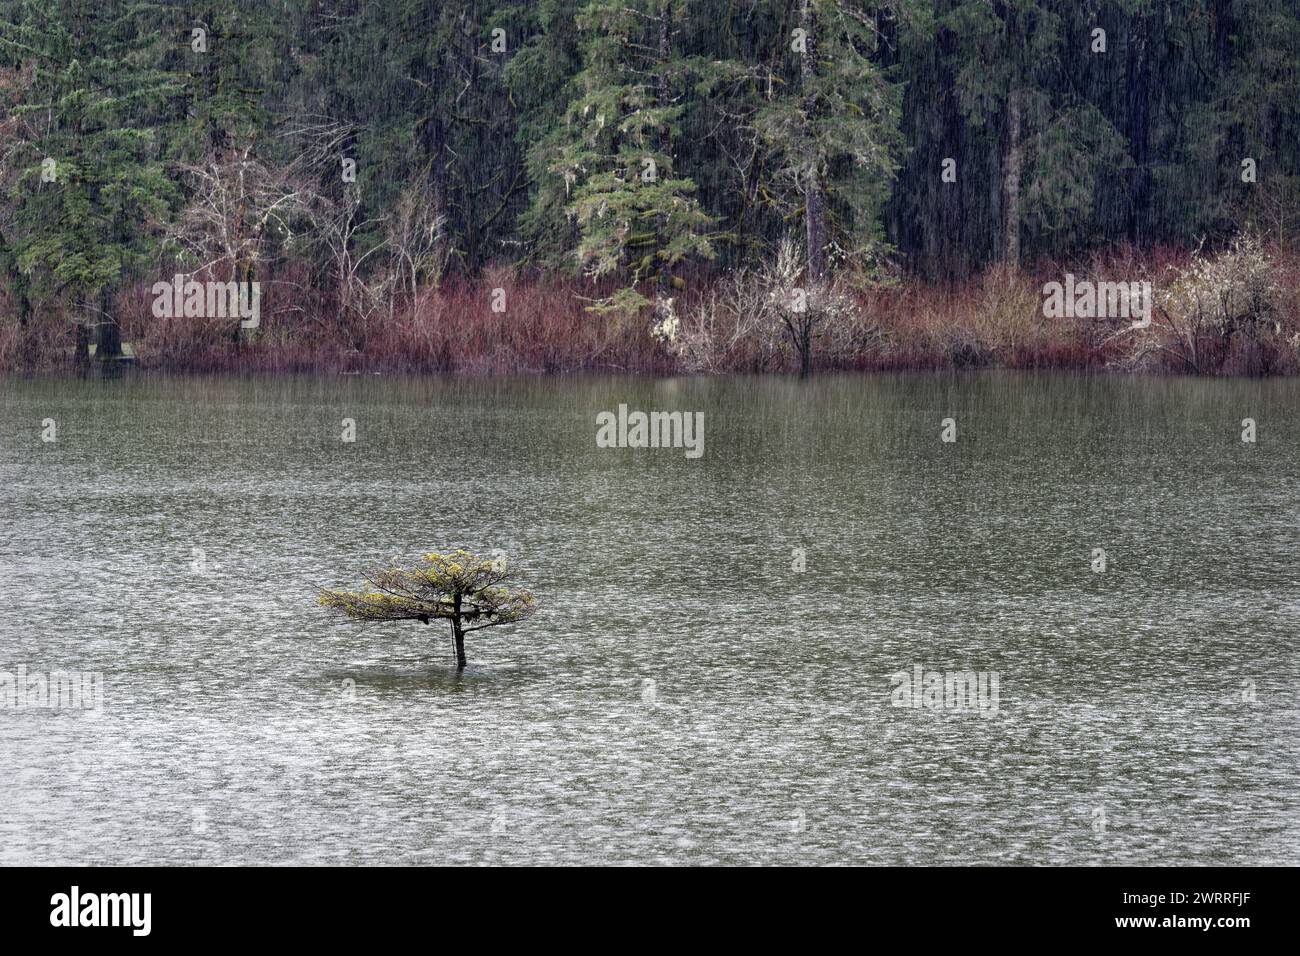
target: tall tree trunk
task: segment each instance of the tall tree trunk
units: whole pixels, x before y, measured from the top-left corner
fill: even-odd
[[[1236,30],[1236,21],[1233,15],[1233,0],[1214,0],[1214,37],[1215,55],[1219,71],[1226,74],[1232,66],[1232,37]]]
[[[75,322],[74,362],[78,369],[86,370],[89,366],[90,358],[89,354],[90,332],[89,325],[86,321]]]
[[[99,319],[96,358],[102,361],[114,358],[122,354],[120,329],[116,321],[111,314],[112,296],[110,290],[106,289],[100,293],[100,304],[101,314]]]
[[[1129,193],[1128,239],[1136,243],[1144,242],[1148,231],[1148,212],[1151,176],[1150,167],[1150,93],[1151,79],[1150,58],[1148,53],[1150,21],[1144,14],[1135,17],[1130,27],[1126,66],[1127,70],[1129,150],[1133,163]]]
[[[886,4],[877,9],[875,24],[877,35],[877,43],[872,59],[882,71],[886,71],[898,64],[897,45],[897,19],[891,6]],[[890,190],[890,198],[886,200],[883,211],[886,237],[889,242],[899,248],[903,248],[901,207],[894,195],[895,190]]]
[[[826,274],[826,236],[824,196],[816,157],[809,159],[804,174],[804,189],[807,254],[807,275],[810,282],[819,282]],[[816,97],[811,88],[817,68],[817,19],[812,0],[802,0],[801,24],[806,33],[805,46],[801,61],[801,78],[805,92],[804,107],[805,126],[810,126],[817,106]],[[811,139],[811,129],[804,134]]]
[[[970,244],[967,240],[966,189],[967,175],[967,130],[965,117],[961,109],[953,64],[958,54],[960,39],[955,31],[941,26],[936,47],[935,73],[942,89],[940,111],[943,133],[943,143],[947,145],[957,166],[955,183],[939,183],[940,210],[938,230],[932,221],[924,230],[932,236],[931,244],[938,254],[931,257],[931,263],[937,263],[944,276],[950,279],[965,279],[970,272]]]
[[[897,53],[898,20],[892,4],[884,3],[876,9],[874,15],[877,43],[872,59],[882,68],[888,68],[899,61]]]
[[[204,14],[203,23],[207,33],[208,52],[201,57],[202,67],[203,86],[206,91],[207,104],[211,104],[220,91],[219,84],[219,65],[226,63],[230,55],[227,51],[225,39],[219,32],[225,25],[220,19],[213,6],[209,5]],[[227,132],[218,120],[214,111],[208,110],[205,134],[210,150],[220,155],[228,144]]]
[[[670,103],[671,98],[670,79],[668,71],[668,64],[671,58],[671,32],[672,4],[671,0],[665,0],[661,8],[658,26],[658,44],[659,70],[657,78],[657,97],[660,107],[667,107]],[[671,134],[666,124],[661,131],[661,150],[665,156],[671,156]]]
[[[446,162],[446,133],[441,117],[432,114],[427,122],[426,147],[431,160],[431,182],[435,220],[435,260],[441,268],[450,264],[447,253],[449,213]],[[440,283],[442,275],[436,277]]]
[[[1008,94],[1007,109],[1008,132],[1006,162],[1004,173],[1004,260],[1013,269],[1019,268],[1020,261],[1021,205],[1021,183],[1024,160],[1024,149],[1021,132],[1025,95],[1023,87],[1015,87]]]
[[[671,30],[672,0],[665,0],[661,8],[658,26],[658,74],[656,83],[658,104],[666,109],[671,103],[671,89],[668,65],[671,58]],[[664,300],[671,295],[672,279],[666,259],[657,269],[656,286],[656,320],[665,308]],[[666,122],[660,131],[660,150],[667,163],[671,164],[672,152],[672,139],[669,127]],[[671,166],[667,165],[659,174],[666,176],[671,175]],[[660,217],[660,229],[662,234],[666,227],[665,217]]]

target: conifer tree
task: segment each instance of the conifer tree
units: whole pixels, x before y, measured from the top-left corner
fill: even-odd
[[[574,80],[576,95],[566,111],[560,155],[549,166],[551,174],[562,179],[569,200],[565,208],[579,229],[576,257],[585,274],[593,278],[620,276],[626,284],[600,307],[633,312],[651,302],[637,285],[653,281],[656,299],[663,300],[674,284],[673,268],[690,256],[711,257],[714,251],[709,236],[713,224],[696,197],[696,183],[677,174],[674,154],[682,110],[676,85],[686,66],[672,43],[683,7],[680,0],[591,0],[576,17],[582,32],[582,68]]]
[[[799,0],[796,18],[787,31],[787,81],[774,88],[755,117],[754,128],[770,156],[775,185],[784,196],[788,210],[801,212],[809,280],[817,283],[827,277],[830,252],[838,251],[841,259],[865,254],[880,239],[879,212],[888,196],[897,163],[900,92],[871,58],[877,40],[875,22],[850,0]]]
[[[97,357],[107,360],[121,353],[120,330],[112,308],[114,293],[157,254],[160,225],[168,216],[178,192],[162,160],[165,116],[182,87],[176,76],[158,69],[176,28],[175,17],[163,8],[114,0],[95,4],[61,4],[58,17],[25,3],[15,26],[15,42],[29,52],[35,79],[16,113],[31,118],[22,151],[22,171],[15,186],[14,245],[18,270],[48,297],[66,296],[80,303],[84,325],[98,328]]]

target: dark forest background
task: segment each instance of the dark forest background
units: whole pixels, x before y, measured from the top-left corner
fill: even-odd
[[[26,330],[57,315],[62,343],[69,322],[97,331],[101,357],[118,350],[119,327],[146,312],[140,289],[174,271],[278,284],[271,311],[342,329],[353,352],[378,347],[372,318],[415,309],[427,289],[514,288],[522,276],[566,277],[584,316],[652,314],[663,329],[665,299],[696,300],[722,276],[773,267],[785,242],[797,263],[780,266],[810,285],[849,275],[858,290],[905,281],[952,287],[999,270],[1031,270],[1092,255],[1217,248],[1248,229],[1275,248],[1288,245],[1300,210],[1300,13],[1294,0],[548,0],[533,3],[396,0],[282,3],[248,0],[160,4],[122,0],[0,0],[0,289],[6,328]],[[455,364],[446,342],[421,366]]]

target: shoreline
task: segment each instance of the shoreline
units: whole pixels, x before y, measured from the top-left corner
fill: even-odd
[[[69,365],[36,369],[0,368],[0,381],[51,382],[131,380],[146,381],[183,380],[249,381],[282,379],[321,380],[371,380],[485,383],[608,380],[651,381],[730,381],[746,379],[786,380],[792,383],[906,377],[978,378],[998,375],[1071,377],[1101,381],[1204,381],[1282,383],[1300,379],[1300,373],[1258,375],[1245,373],[1202,375],[1159,369],[1134,370],[1099,366],[1022,366],[992,365],[977,367],[939,366],[819,369],[805,378],[796,371],[758,372],[740,370],[723,372],[651,371],[587,367],[560,371],[525,370],[478,371],[344,370],[303,368],[277,369],[232,367],[217,369],[127,366],[116,372],[93,366],[88,370],[79,370]]]
[[[1094,371],[1215,377],[1284,377],[1300,374],[1300,253],[1246,237],[1213,253],[1153,247],[1140,256],[1120,249],[1087,261],[1045,262],[1032,269],[992,268],[963,282],[932,282],[911,275],[863,285],[844,273],[808,290],[741,268],[698,274],[637,312],[593,312],[593,300],[609,290],[571,276],[500,268],[368,303],[365,313],[341,308],[328,293],[302,284],[292,262],[264,279],[260,316],[252,328],[241,328],[240,318],[159,317],[147,279],[118,292],[111,305],[128,372],[458,375],[473,377],[594,373],[625,375],[800,374],[806,361],[811,374],[943,371],[985,369]],[[92,321],[65,302],[36,311],[24,327],[12,298],[0,294],[0,373],[49,375],[78,374],[74,349]],[[807,299],[809,312],[787,304]]]

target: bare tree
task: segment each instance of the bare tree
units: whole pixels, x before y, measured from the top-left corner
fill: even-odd
[[[729,371],[738,355],[746,357],[750,370],[761,371],[779,362],[783,340],[788,340],[798,355],[801,375],[810,375],[814,346],[820,337],[832,356],[860,356],[884,343],[880,326],[863,313],[842,283],[810,279],[799,243],[789,236],[778,245],[776,258],[757,271],[740,268],[724,279],[687,313],[685,320],[671,337],[659,334],[667,323],[662,323],[654,330],[679,354],[687,368],[696,371]]]
[[[828,321],[837,322],[852,313],[853,303],[832,281],[815,274],[806,266],[801,249],[793,239],[785,238],[778,246],[776,258],[762,273],[762,281],[767,288],[770,307],[787,331],[800,359],[800,376],[807,377],[812,373],[812,351],[818,327]]]
[[[377,312],[393,277],[381,275],[375,283],[366,283],[364,266],[371,257],[387,248],[387,240],[382,240],[363,252],[357,239],[370,228],[383,223],[385,219],[362,219],[360,193],[354,188],[345,189],[343,197],[319,223],[319,238],[327,250],[336,281],[339,305],[344,315],[365,322]]]
[[[425,175],[404,187],[388,219],[387,244],[394,266],[394,290],[401,289],[414,301],[421,280],[426,279],[439,284],[450,259],[448,244],[444,241],[445,217],[438,214],[429,177]]]
[[[240,284],[256,281],[260,266],[272,257],[276,250],[290,250],[311,243],[325,202],[294,167],[273,168],[256,156],[252,142],[241,147],[210,155],[203,165],[187,167],[184,172],[193,193],[190,202],[181,212],[167,238],[197,263],[194,272],[208,272]],[[239,329],[237,324],[232,334],[237,338]]]
[[[1124,365],[1138,367],[1149,357],[1163,355],[1175,361],[1182,370],[1198,374],[1211,372],[1224,361],[1236,338],[1256,343],[1262,340],[1296,341],[1294,326],[1284,321],[1274,266],[1258,237],[1244,232],[1216,255],[1204,255],[1199,245],[1187,267],[1170,267],[1170,278],[1156,294],[1153,311],[1156,318],[1148,328],[1134,326],[1115,333],[1113,338],[1133,334]]]
[[[1264,229],[1280,250],[1288,245],[1288,237],[1294,234],[1296,225],[1300,220],[1300,177],[1274,173],[1261,181],[1252,191],[1252,199],[1247,208],[1248,216]]]
[[[779,362],[785,331],[775,316],[767,288],[756,274],[745,268],[738,268],[722,278],[687,313],[676,335],[667,340],[689,371],[725,372],[730,370],[737,355],[744,355],[751,371],[766,371]]]

